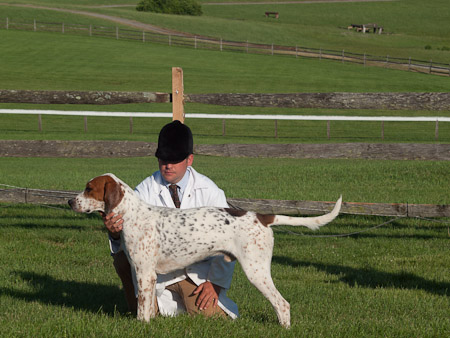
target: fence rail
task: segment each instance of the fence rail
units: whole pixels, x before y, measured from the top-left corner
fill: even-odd
[[[347,116],[325,115],[272,115],[250,114],[218,114],[196,113],[187,113],[185,118],[214,119],[236,119],[259,120],[286,120],[309,121],[362,121],[395,122],[450,122],[450,117],[440,116],[429,117],[421,116],[413,117],[409,116]],[[173,113],[163,112],[115,112],[93,111],[69,111],[47,110],[10,109],[0,109],[0,114],[50,115],[81,116],[110,117],[147,117],[151,118],[160,117],[172,117]]]
[[[278,135],[278,120],[285,120],[308,121],[327,121],[327,138],[331,139],[331,121],[354,121],[381,122],[381,140],[384,140],[384,122],[435,122],[435,133],[434,137],[435,141],[439,141],[439,122],[450,122],[450,117],[439,116],[429,117],[419,116],[415,117],[395,116],[361,116],[301,115],[272,115],[250,114],[215,114],[193,113],[187,113],[184,118],[213,119],[222,119],[222,135],[225,136],[226,132],[226,120],[236,119],[239,120],[271,120],[275,121],[274,127],[275,129],[274,134],[277,139]],[[174,113],[158,112],[112,112],[90,111],[67,111],[45,110],[6,109],[5,109],[0,109],[0,114],[38,115],[38,129],[42,132],[42,115],[53,115],[80,116],[84,116],[84,128],[87,133],[87,117],[130,117],[130,133],[133,134],[133,117],[157,118],[172,118]]]
[[[405,203],[368,203],[344,202],[341,210],[341,214],[380,216],[428,217],[450,217],[450,205],[413,204]],[[316,215],[325,213],[331,210],[335,202],[305,201],[273,200],[249,199],[228,198],[227,202],[234,207],[246,210],[267,214],[308,215]],[[0,183],[0,199],[0,203],[19,203],[42,204],[66,204],[69,199],[74,197],[79,193],[74,191],[56,191],[15,187],[11,187]]]
[[[390,56],[378,56],[366,54],[351,53],[344,50],[333,50],[300,46],[287,46],[234,41],[187,34],[174,34],[135,30],[109,26],[81,25],[77,24],[45,22],[34,20],[32,22],[12,21],[8,18],[0,18],[0,29],[13,30],[56,32],[64,34],[70,34],[111,38],[155,43],[199,49],[208,49],[224,51],[286,56],[325,59],[343,62],[357,63],[366,66],[376,66],[444,76],[450,76],[450,64],[408,58],[398,58]]]

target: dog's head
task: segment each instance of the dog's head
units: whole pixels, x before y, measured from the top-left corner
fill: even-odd
[[[112,174],[106,174],[93,178],[87,183],[84,191],[68,202],[72,209],[77,212],[89,213],[97,211],[108,214],[120,203],[124,195],[121,182]]]

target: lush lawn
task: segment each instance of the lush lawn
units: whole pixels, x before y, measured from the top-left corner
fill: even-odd
[[[41,33],[0,30],[0,49],[9,51],[0,55],[2,82],[2,89],[80,90],[119,90],[156,91],[169,92],[171,88],[171,68],[175,66],[182,67],[184,71],[184,84],[186,93],[228,93],[250,93],[331,92],[335,91],[366,92],[448,91],[448,78],[373,67],[366,67],[331,61],[290,57],[278,57],[180,48],[136,42],[85,36],[73,36],[54,33]]]
[[[238,321],[212,320],[183,316],[175,318],[156,318],[149,324],[139,322],[126,314],[126,307],[118,279],[112,266],[105,231],[99,217],[76,214],[66,208],[59,210],[20,205],[13,206],[1,205],[0,263],[3,267],[0,271],[0,326],[4,337],[95,336],[153,336],[170,337],[193,336],[233,336],[254,337],[258,336],[317,337],[379,336],[404,337],[445,337],[450,330],[449,309],[449,286],[447,244],[447,225],[417,220],[399,220],[389,225],[354,237],[334,238],[307,237],[311,232],[299,229],[306,237],[276,232],[272,272],[275,284],[291,305],[292,328],[286,331],[277,324],[276,315],[267,300],[249,283],[238,264],[229,296],[238,303],[241,317]],[[351,232],[381,223],[387,219],[344,216],[320,231],[321,236]]]
[[[361,202],[439,204],[450,204],[447,188],[450,184],[450,168],[446,161],[396,161],[374,160],[317,160],[253,158],[227,158],[204,156],[195,156],[194,167],[214,180],[225,192],[228,197],[239,198],[259,198],[289,200],[316,200],[335,201],[342,193],[344,201]],[[97,159],[31,158],[0,158],[0,183],[31,188],[81,191],[89,179],[111,171],[133,187],[157,169],[157,161],[153,156],[145,158]]]

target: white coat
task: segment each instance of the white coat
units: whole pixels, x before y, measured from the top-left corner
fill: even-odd
[[[164,288],[189,277],[197,286],[208,281],[222,288],[219,297],[218,305],[233,319],[238,318],[238,311],[237,306],[226,294],[231,285],[235,262],[225,262],[224,257],[221,255],[208,258],[204,260],[189,266],[184,269],[174,271],[170,273],[157,276],[156,292],[159,311],[162,315],[173,316],[186,311],[178,295]],[[184,209],[207,206],[224,207],[228,207],[224,193],[214,182],[204,175],[200,174],[191,167],[188,167],[189,173],[189,180],[184,192],[180,208]],[[152,176],[148,177],[135,188],[135,191],[140,198],[150,205],[175,208],[174,204],[169,191],[164,185],[161,174],[158,170]],[[113,253],[116,252],[115,245],[111,242],[111,249]]]

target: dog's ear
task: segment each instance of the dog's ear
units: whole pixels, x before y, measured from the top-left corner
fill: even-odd
[[[122,199],[124,195],[124,194],[119,183],[112,179],[106,182],[105,185],[104,197],[105,207],[104,213],[107,215],[108,214],[119,204]]]

